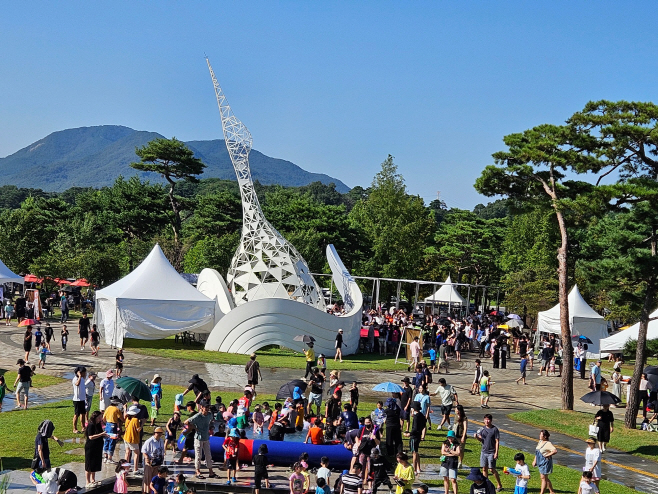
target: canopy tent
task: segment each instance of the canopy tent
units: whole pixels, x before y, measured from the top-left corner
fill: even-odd
[[[96,302],[95,321],[108,344],[122,348],[124,336],[140,339],[160,339],[182,331],[209,332],[213,329],[215,321],[215,301],[208,298],[183,279],[171,265],[164,255],[158,244],[136,269],[120,280],[96,293]]]
[[[17,283],[24,284],[24,278],[14,273],[0,260],[0,285],[6,283]]]
[[[458,306],[468,306],[467,301],[461,296],[452,283],[450,275],[448,277],[442,286],[432,295],[424,299],[424,303],[443,303]]]
[[[573,336],[588,336],[593,343],[588,346],[588,358],[597,358],[600,352],[599,345],[600,339],[608,337],[608,325],[604,318],[591,308],[585,301],[579,291],[576,284],[570,292],[568,296],[569,320],[571,331]],[[557,303],[552,309],[538,313],[538,331],[550,333],[561,334],[560,313],[560,307]]]
[[[606,338],[600,339],[600,352],[613,353],[621,352],[628,341],[638,339],[639,329],[639,322],[626,329]],[[647,336],[647,340],[658,339],[658,320],[650,320],[648,325]],[[658,309],[650,314],[650,318],[658,318]]]

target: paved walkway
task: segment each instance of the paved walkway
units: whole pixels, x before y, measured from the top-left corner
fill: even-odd
[[[539,429],[512,421],[507,415],[515,412],[534,409],[555,409],[561,407],[559,377],[539,377],[536,371],[528,371],[528,385],[518,385],[514,382],[518,375],[518,361],[514,359],[508,363],[508,369],[492,369],[489,361],[484,361],[484,367],[490,371],[495,382],[490,403],[494,421],[502,433],[501,441],[503,445],[527,452],[534,452]],[[140,355],[125,351],[126,361],[124,374],[142,379],[151,378],[155,371],[161,375],[165,384],[186,385],[192,374],[199,373],[214,390],[242,390],[245,382],[244,366],[195,362]],[[607,479],[647,492],[658,492],[658,464],[623,452],[610,450],[604,456],[603,474]],[[55,354],[48,357],[47,368],[39,372],[72,379],[72,369],[80,364],[99,373],[114,367],[114,350],[102,344],[99,358],[91,356],[88,348],[83,353],[75,343],[76,323],[68,325],[72,336],[66,352],[62,352],[58,340],[50,344]],[[449,374],[442,376],[459,390],[460,402],[466,407],[474,433],[484,412],[479,406],[479,398],[469,394],[475,358],[472,354],[467,354],[462,362],[451,361]],[[15,327],[0,327],[0,368],[15,369],[16,359],[22,357],[22,331]],[[557,463],[578,470],[582,469],[585,444],[581,441],[561,434],[553,434],[551,438],[561,452],[556,458]],[[369,392],[373,385],[385,380],[398,381],[407,374],[402,367],[400,372],[387,372],[384,377],[381,372],[340,372],[345,381],[357,380],[361,385],[361,393],[364,397],[382,399],[382,394]],[[302,377],[302,371],[290,369],[263,369],[264,379],[259,389],[271,393],[290,380]],[[70,382],[35,390],[31,397],[37,403],[59,400],[71,394]],[[574,383],[574,395],[578,397],[588,392],[587,381],[577,379]],[[576,399],[574,410],[592,414],[596,409]],[[616,420],[622,421],[625,409],[612,409]],[[50,323],[59,335],[59,323]],[[434,374],[435,385],[440,376]],[[435,477],[430,473],[428,478]]]

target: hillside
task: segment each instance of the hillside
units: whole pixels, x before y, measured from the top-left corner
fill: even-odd
[[[19,187],[39,188],[48,191],[62,191],[74,186],[100,187],[112,184],[118,175],[129,176],[138,175],[144,178],[149,175],[130,168],[130,162],[139,161],[134,148],[144,145],[151,140],[162,136],[156,133],[136,130],[121,126],[107,125],[71,129],[55,132],[5,158],[0,158],[0,185],[15,185]],[[265,184],[278,184],[286,186],[301,186],[317,181],[327,184],[333,182],[340,193],[348,192],[350,188],[340,181],[327,175],[308,172],[292,162],[267,156],[253,149],[249,156],[253,179]],[[186,143],[207,166],[202,178],[212,177],[235,180],[235,175],[223,140],[218,139],[209,141],[191,141]],[[150,175],[149,180],[156,181],[156,177]]]

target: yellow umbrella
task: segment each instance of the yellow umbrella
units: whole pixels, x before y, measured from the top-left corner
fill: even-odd
[[[504,325],[498,325],[497,327],[500,329],[509,329],[509,326],[506,324],[502,324]]]
[[[620,331],[623,330],[627,329],[631,327],[631,325],[627,325],[619,328]]]

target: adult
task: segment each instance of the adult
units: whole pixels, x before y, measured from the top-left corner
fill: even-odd
[[[490,469],[496,479],[498,491],[503,488],[496,467],[496,463],[498,458],[500,441],[499,442],[500,434],[498,428],[493,423],[493,418],[491,414],[484,415],[484,426],[475,433],[474,437],[482,443],[482,448],[480,458],[480,466],[483,470],[484,475],[487,477]]]
[[[343,336],[343,329],[339,329],[335,339],[335,356],[334,361],[335,361],[340,358],[340,362],[343,362],[342,357]]]
[[[345,425],[347,431],[353,430],[359,428],[359,420],[357,414],[353,410],[351,404],[347,403],[343,406],[343,411],[340,416],[341,423]]]
[[[252,387],[254,398],[256,395],[256,387],[259,382],[259,377],[262,382],[262,374],[260,370],[260,365],[257,359],[256,353],[252,353],[250,356],[250,359],[245,366],[245,372],[247,375],[248,384]]]
[[[597,360],[591,371],[591,377],[593,386],[595,391],[601,391],[601,381],[602,377],[601,372],[601,364],[602,364],[601,360]]]
[[[474,379],[472,383],[470,394],[473,395],[479,394],[479,384],[483,374],[483,369],[481,365],[481,360],[476,358],[475,363]]]
[[[610,436],[614,429],[614,416],[610,409],[609,405],[605,404],[596,414],[594,420],[598,427],[597,438],[599,447],[602,453],[606,451],[606,445],[610,440]]]
[[[307,344],[308,348],[303,350],[305,356],[306,366],[304,377],[305,380],[309,375],[312,375],[312,370],[316,363],[316,360],[313,341]]]
[[[110,402],[115,386],[114,380],[113,379],[114,373],[111,369],[105,372],[105,378],[101,381],[100,386],[99,409],[103,411],[110,406]]]
[[[397,464],[394,474],[394,482],[397,484],[395,494],[403,494],[404,491],[411,488],[415,479],[414,467],[408,463],[408,456],[403,452],[396,454]]]
[[[421,407],[421,413],[425,416],[426,420],[426,426],[428,425],[431,427],[430,411],[431,401],[427,387],[423,386],[418,394],[414,398],[414,402],[420,403]],[[426,432],[426,428],[425,428],[422,435],[421,440],[424,440]]]
[[[493,483],[486,477],[482,473],[479,468],[473,467],[470,472],[466,479],[473,482],[470,488],[470,494],[496,494],[496,489]]]
[[[421,350],[418,335],[413,340],[413,341],[410,345],[410,350],[412,362],[409,366],[409,369],[415,368],[420,362]]]
[[[371,417],[367,416],[363,420],[363,427],[362,427],[357,440],[357,444],[358,462],[363,466],[363,478],[368,479],[372,470],[371,460],[370,456],[374,448],[378,448],[381,441],[381,436],[379,431],[373,424]]]
[[[395,398],[392,397],[387,399],[386,404],[385,402],[386,408],[384,409],[385,421],[386,452],[388,456],[392,456],[397,453],[402,451],[403,446],[402,441],[402,431],[400,421],[400,416],[401,408],[398,404]]]
[[[194,374],[188,382],[189,384],[187,389],[183,393],[184,397],[188,392],[192,391],[195,397],[195,404],[202,400],[203,392],[208,390],[208,386],[202,378],[200,378],[198,374]]]
[[[459,458],[461,453],[461,446],[454,431],[450,430],[447,434],[447,438],[442,445],[441,451],[441,455],[445,458],[441,464],[439,476],[444,478],[444,490],[445,494],[449,494],[449,485],[452,485],[453,494],[457,494],[458,490],[457,485],[457,478]]]
[[[313,370],[313,374],[309,382],[310,386],[310,390],[308,400],[308,413],[311,414],[312,412],[312,406],[316,404],[317,410],[317,414],[320,415],[322,399],[322,395],[324,382],[324,377],[321,373],[319,368],[315,367]]]
[[[456,405],[456,413],[455,422],[451,430],[455,432],[457,440],[459,441],[461,447],[460,451],[458,468],[461,468],[465,452],[465,446],[468,435],[468,419],[465,413],[464,407],[461,405]]]
[[[401,403],[401,410],[400,415],[401,423],[401,427],[404,427],[404,423],[406,422],[406,433],[410,432],[409,431],[410,423],[410,407],[413,400],[413,389],[410,385],[410,379],[406,377],[402,379],[403,386],[403,390],[400,397]]]
[[[37,434],[35,438],[35,449],[34,451],[35,469],[42,470],[47,470],[51,469],[50,454],[49,444],[48,440],[52,438],[60,445],[64,444],[53,434],[55,427],[51,420],[45,420],[39,425]]]
[[[46,341],[46,345],[49,351],[51,352],[50,342],[54,337],[54,331],[50,324],[51,323],[46,323],[44,330],[45,337]]]
[[[453,386],[447,384],[445,378],[440,378],[436,391],[431,396],[439,395],[441,402],[442,421],[437,428],[437,430],[442,430],[443,424],[447,422],[447,427],[450,428],[450,415],[453,406],[459,406],[458,396]]]
[[[587,358],[588,346],[587,344],[583,344],[582,351],[581,350],[580,369],[580,378],[582,379],[586,379],[585,372],[586,374],[587,362]]]
[[[16,379],[14,383],[16,398],[16,408],[21,408],[28,409],[28,404],[29,392],[31,380],[33,373],[30,367],[26,365],[26,362],[22,359],[17,359],[17,365],[19,366]]]
[[[72,398],[74,411],[73,422],[73,433],[78,434],[80,433],[78,426],[78,420],[79,418],[83,427],[87,423],[86,406],[86,390],[85,385],[86,371],[86,367],[76,367],[75,371],[75,375],[72,379],[73,390],[73,394]]]
[[[325,408],[325,414],[328,425],[338,418],[341,412],[340,409],[340,397],[338,393],[341,390],[335,389],[330,398],[326,401]]]
[[[163,439],[164,429],[161,427],[156,427],[152,437],[145,441],[141,449],[143,460],[143,475],[142,490],[143,494],[150,494],[150,483],[152,478],[158,474],[159,468],[163,465],[165,452]]]
[[[85,429],[85,437],[86,439],[84,447],[85,455],[85,470],[86,488],[93,487],[101,484],[95,480],[96,472],[101,471],[103,461],[103,446],[104,440],[107,434],[103,429],[102,424],[103,414],[99,411],[93,411]]]
[[[621,383],[622,375],[619,368],[615,367],[611,375],[612,388],[611,392],[621,400],[622,398]],[[617,407],[617,404],[612,406]]]
[[[60,303],[61,315],[60,322],[62,323],[66,323],[68,319],[69,313],[69,304],[68,299],[65,293],[64,292],[60,292]]]
[[[555,494],[552,484],[549,477],[553,470],[553,457],[557,452],[557,450],[553,444],[549,441],[550,433],[546,430],[540,430],[539,441],[536,447],[535,453],[535,457],[533,460],[533,467],[537,467],[539,470],[541,481],[540,494],[544,494],[547,487],[549,490],[550,494]]]
[[[409,449],[412,454],[412,463],[415,473],[421,473],[419,453],[419,445],[423,438],[424,433],[427,426],[427,420],[425,414],[422,413],[422,406],[418,401],[414,401],[411,407],[412,415],[412,425],[410,433],[409,445]]]
[[[269,439],[273,441],[283,441],[286,433],[293,433],[297,432],[296,428],[290,426],[290,422],[286,416],[284,416],[277,419],[269,430]]]
[[[29,355],[31,351],[33,343],[33,339],[32,326],[28,325],[24,334],[23,347],[25,353],[24,360],[26,364],[29,364]]]
[[[120,402],[117,398],[111,398],[109,404],[106,408],[103,414],[103,420],[105,423],[105,431],[107,435],[104,440],[103,447],[104,462],[110,463],[114,463],[113,459],[119,432],[120,426],[124,421],[123,415],[120,409],[119,410]]]
[[[649,400],[649,390],[651,389],[651,385],[649,381],[646,373],[642,373],[641,376],[638,387],[639,391],[638,398],[638,402],[640,402],[643,416],[645,419],[647,416],[647,404]]]
[[[81,347],[81,351],[85,351],[84,350],[89,339],[90,323],[91,323],[87,316],[87,312],[83,312],[82,317],[78,322],[78,332],[80,340]]]
[[[206,478],[201,473],[201,454],[204,453],[207,467],[209,472],[208,478],[218,478],[213,469],[212,460],[209,442],[209,430],[212,419],[209,408],[210,404],[206,401],[201,401],[199,404],[199,412],[185,421],[185,425],[190,424],[195,427],[194,445],[195,455],[195,469],[197,478],[202,479]]]

